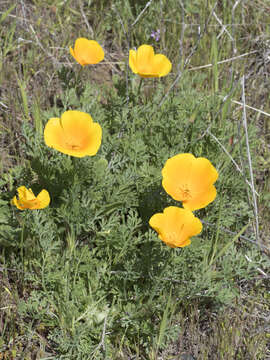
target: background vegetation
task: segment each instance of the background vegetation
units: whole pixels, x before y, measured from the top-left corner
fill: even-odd
[[[0,137],[1,196],[0,210],[0,359],[7,359],[252,359],[270,359],[269,294],[269,79],[270,69],[269,16],[270,6],[267,0],[148,1],[34,0],[2,0],[0,6]],[[161,169],[168,158],[180,152],[190,152],[197,156],[207,157],[219,171],[218,196],[214,203],[195,213],[205,224],[201,235],[193,239],[191,246],[181,249],[172,249],[165,246],[148,224],[149,217],[174,202],[161,187]],[[88,112],[103,128],[102,146],[96,156],[81,159],[71,158],[46,147],[43,140],[43,128],[49,118],[60,116],[67,108]],[[164,53],[173,62],[173,71],[164,79],[145,79],[139,92],[139,78],[128,70],[128,50],[144,43],[152,44],[157,52]],[[97,40],[105,50],[105,62],[81,69],[70,56],[68,48],[80,36]],[[21,184],[32,188],[36,194],[43,188],[48,190],[52,199],[50,207],[39,211],[19,211],[9,203]],[[150,34],[160,28],[160,40],[156,41]]]

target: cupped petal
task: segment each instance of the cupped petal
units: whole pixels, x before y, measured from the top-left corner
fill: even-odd
[[[36,198],[31,189],[27,189],[25,186],[22,186],[17,189],[18,197],[14,196],[11,202],[14,205],[19,209],[22,210],[28,209],[33,210],[38,209],[42,209],[49,205],[50,199],[49,194],[46,190],[42,190],[38,196]]]
[[[165,232],[165,240],[171,243],[175,246],[183,246],[186,242],[190,242],[190,237],[197,235],[202,231],[202,225],[199,219],[195,217],[193,213],[188,210],[172,206],[165,208],[164,213],[166,220],[166,225],[164,230]]]
[[[176,182],[168,178],[164,178],[162,181],[162,185],[167,194],[171,196],[174,200],[178,201],[182,201],[185,199],[181,190],[181,186]]]
[[[216,199],[217,191],[214,185],[210,185],[204,192],[199,193],[187,200],[183,201],[183,204],[184,208],[194,211],[205,207]]]
[[[130,50],[129,55],[129,65],[131,69],[134,73],[139,75],[144,78],[159,77],[167,75],[171,70],[172,65],[165,55],[159,54],[155,55],[153,47],[149,45],[144,44],[139,47],[137,51],[133,50]]]
[[[184,207],[193,211],[205,207],[216,198],[216,190],[213,184],[218,179],[218,173],[217,171],[208,159],[200,157],[201,158],[195,158],[192,154],[185,153],[179,154],[167,160],[163,169],[162,170],[162,177],[163,175],[162,185],[166,192],[174,199],[178,201],[183,201]]]
[[[165,225],[164,220],[165,222],[165,218],[163,213],[157,213],[152,216],[149,221],[149,225],[160,234]]]
[[[48,192],[44,189],[38,194],[37,199],[39,203],[39,204],[37,208],[37,209],[41,209],[45,208],[49,205],[50,201],[50,196]]]
[[[199,193],[208,188],[209,186],[214,184],[218,178],[218,172],[208,159],[201,157],[199,158],[195,158],[192,168],[189,181],[190,191],[193,193]]]
[[[93,123],[91,127],[91,130],[88,139],[85,139],[84,149],[85,153],[85,155],[92,156],[96,154],[100,147],[102,138],[102,130],[101,126],[97,123]]]
[[[137,64],[136,57],[137,55],[135,50],[130,50],[129,53],[129,65],[133,73],[137,74],[138,72],[137,68]]]
[[[157,231],[161,240],[171,247],[182,247],[186,246],[190,244],[190,237],[197,235],[202,231],[202,225],[199,219],[195,217],[191,211],[189,210],[172,206],[164,209],[163,213],[154,214],[149,221],[149,225]]]
[[[75,43],[74,50],[75,58],[82,66],[90,64],[96,64],[103,60],[104,58],[104,52],[102,48],[98,43],[97,41],[93,40],[89,40],[85,38],[78,38]]]
[[[137,64],[137,70],[140,75],[155,75],[154,68],[154,50],[152,46],[143,44],[139,47],[137,51],[137,58],[136,56]],[[156,76],[158,76],[157,73]]]
[[[89,155],[95,155],[97,152],[101,144],[102,132],[101,126],[97,123],[93,123],[92,117],[88,114],[80,111],[71,110],[64,113],[61,118],[61,122],[65,136],[67,144],[71,144],[72,148],[70,150],[80,153],[82,156]]]
[[[63,113],[60,120],[61,125],[65,133],[74,133],[74,137],[81,136],[86,130],[91,128],[93,121],[92,117],[87,113],[81,111],[75,110],[68,110]]]
[[[192,166],[195,156],[189,153],[180,153],[168,159],[165,164],[162,170],[162,175],[163,179],[169,178],[176,181],[183,183],[187,183],[189,179]]]
[[[22,210],[30,208],[35,203],[36,199],[36,198],[31,189],[28,189],[24,186],[20,186],[17,190],[18,195],[18,199],[15,195],[12,200],[12,204],[16,206],[18,209]]]
[[[44,140],[47,146],[67,154],[68,149],[66,149],[65,144],[66,144],[63,129],[61,125],[60,118],[50,118],[44,128]]]
[[[154,57],[153,61],[153,65],[154,73],[158,74],[159,77],[161,77],[165,76],[171,71],[172,67],[172,65],[168,58],[165,55],[161,54],[156,54]]]
[[[183,201],[183,191],[188,188],[189,180],[193,162],[195,158],[192,154],[187,153],[183,153],[174,156],[167,160],[162,170],[162,175],[163,179],[162,181],[162,185],[165,191],[174,199],[178,201]]]
[[[35,195],[34,195],[32,190],[30,189],[28,189],[24,186],[20,186],[17,190],[19,200],[25,200],[30,201],[35,199]]]
[[[83,157],[87,155],[91,156],[96,154],[101,144],[102,133],[102,129],[100,125],[93,122],[92,118],[89,114],[79,111],[72,110],[62,113],[61,119],[57,118],[53,118],[49,120],[44,129],[44,137],[46,145],[66,154],[78,157]]]

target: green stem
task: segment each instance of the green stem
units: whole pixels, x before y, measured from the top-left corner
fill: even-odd
[[[23,223],[22,230],[21,232],[20,251],[22,262],[22,271],[23,281],[22,281],[24,285],[24,278],[25,270],[24,253],[23,242],[24,244],[24,221]]]
[[[140,80],[137,93],[137,97],[141,96],[140,95],[142,85],[143,79],[144,78],[140,78]]]
[[[81,80],[81,75],[83,70],[83,66],[81,66],[78,72],[75,73],[75,90],[77,94],[79,91],[80,85],[82,81]]]

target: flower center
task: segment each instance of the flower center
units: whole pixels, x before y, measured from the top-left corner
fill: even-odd
[[[40,206],[40,202],[39,199],[36,198],[31,200],[21,199],[19,202],[19,204],[22,208],[27,209],[32,209],[36,207],[39,207]]]
[[[184,185],[182,185],[178,187],[178,191],[180,196],[182,199],[182,201],[187,201],[185,200],[191,199],[192,196],[191,195],[190,190],[186,184]]]
[[[176,241],[177,237],[177,233],[173,231],[166,234],[166,240],[170,243],[174,243]]]
[[[81,145],[77,139],[77,141],[74,139],[72,139],[68,138],[70,139],[65,139],[65,144],[67,148],[67,149],[74,150],[79,150],[81,149]]]

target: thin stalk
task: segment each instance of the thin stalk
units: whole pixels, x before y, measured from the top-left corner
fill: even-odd
[[[137,92],[137,97],[139,98],[141,90],[143,79],[144,78],[140,78],[140,80]]]

